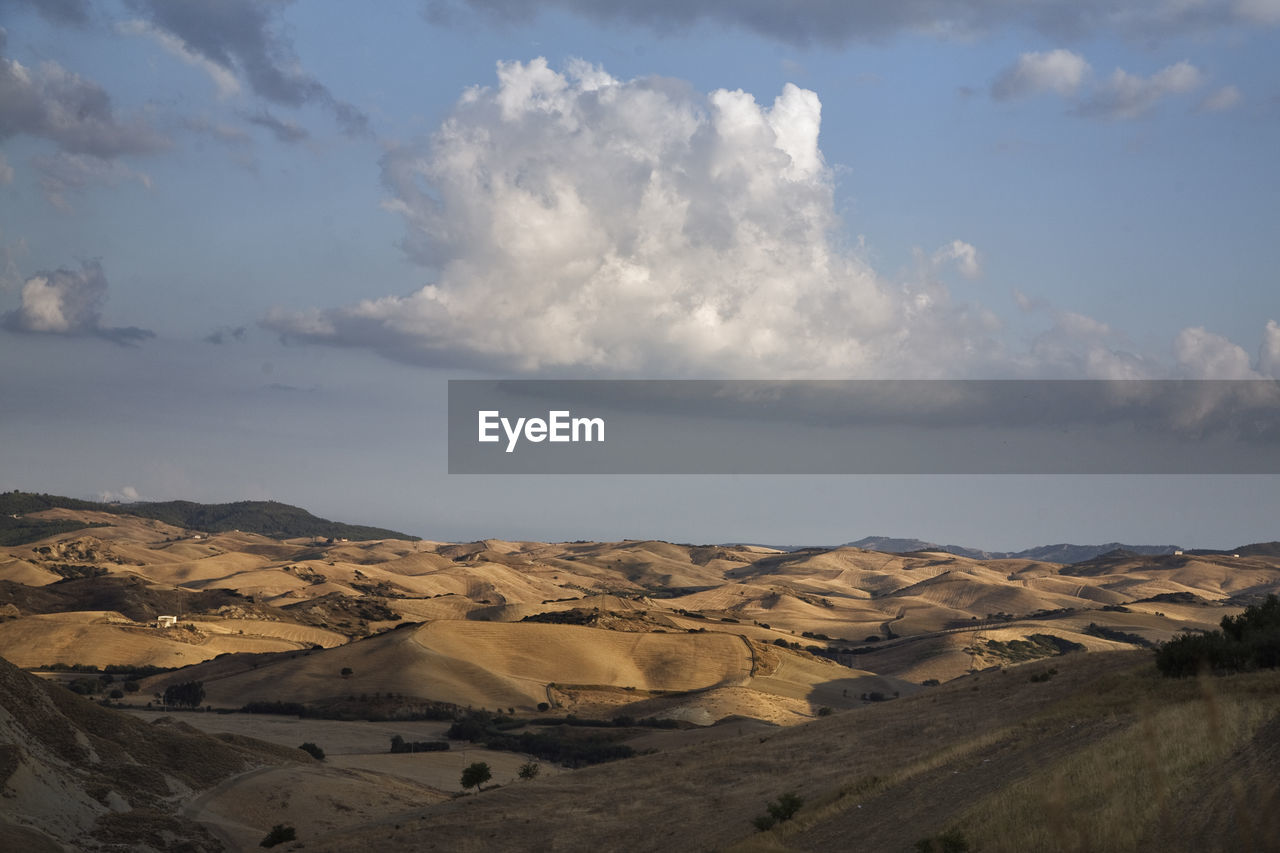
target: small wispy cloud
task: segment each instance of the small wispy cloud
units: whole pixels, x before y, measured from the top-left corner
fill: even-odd
[[[247,336],[247,328],[243,326],[235,327],[224,326],[215,330],[203,338],[204,342],[216,345],[223,345],[232,342],[242,342],[246,340]]]
[[[193,67],[197,68],[206,74],[214,84],[218,98],[224,100],[238,94],[241,89],[239,81],[231,69],[210,59],[206,56],[190,49],[181,38],[146,21],[134,19],[117,24],[116,29],[120,34],[147,37],[155,41],[167,52]]]
[[[1065,49],[1058,49],[1047,52],[1031,52],[1022,54],[1014,64],[1000,73],[991,86],[991,96],[998,100],[1006,100],[1049,92],[1065,96],[1073,96],[1091,72],[1090,64],[1080,55]]]
[[[1233,109],[1242,101],[1243,97],[1239,89],[1233,85],[1228,85],[1214,91],[1204,98],[1197,107],[1201,112],[1221,112]]]
[[[997,74],[990,87],[992,99],[1005,101],[1045,94],[1054,94],[1072,102],[1071,112],[1077,116],[1110,120],[1134,119],[1146,114],[1165,98],[1192,93],[1203,84],[1204,76],[1200,69],[1186,61],[1175,63],[1145,77],[1117,67],[1106,79],[1091,84],[1094,70],[1083,56],[1064,48],[1041,53],[1023,53],[1014,63]],[[1233,106],[1239,95],[1233,86],[1226,86],[1204,102],[1214,104],[1208,108],[1221,110]]]
[[[1198,68],[1185,60],[1145,77],[1117,68],[1107,80],[1093,91],[1075,110],[1079,115],[1109,119],[1132,119],[1143,115],[1165,97],[1190,93],[1201,85],[1204,77]]]
[[[253,113],[241,113],[242,117],[249,123],[263,128],[271,132],[278,141],[288,144],[295,144],[309,138],[309,131],[292,120],[283,119],[264,109]]]

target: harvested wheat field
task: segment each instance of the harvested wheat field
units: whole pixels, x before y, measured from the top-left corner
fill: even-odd
[[[302,626],[248,621],[192,624],[194,631],[181,627],[159,630],[153,626],[134,622],[118,613],[93,611],[46,614],[0,623],[0,657],[22,667],[39,667],[55,664],[79,664],[101,667],[112,665],[178,667],[199,663],[223,654],[287,651],[310,647],[312,643],[333,644],[346,640],[339,635]]]
[[[546,700],[549,684],[591,685],[651,691],[687,691],[747,682],[752,673],[752,652],[745,640],[730,634],[650,634],[614,632],[577,626],[456,621],[440,621],[329,650],[297,655],[206,683],[211,702],[227,704],[273,700],[312,701],[358,693],[392,693],[464,706],[529,708]],[[779,678],[777,684],[792,690],[803,689]],[[338,675],[344,667],[353,670],[348,678]],[[191,670],[190,677],[203,677],[201,671]]]

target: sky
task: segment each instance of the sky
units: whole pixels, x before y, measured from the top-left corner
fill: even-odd
[[[1280,379],[1280,0],[955,0],[951,2],[460,0],[353,5],[325,0],[0,0],[0,487],[121,500],[282,500],[331,518],[386,526],[434,539],[606,539],[835,544],[874,533],[1003,550],[1061,541],[1224,547],[1275,538],[1280,479],[1274,476],[465,476],[446,473],[446,381],[499,378],[686,379]]]

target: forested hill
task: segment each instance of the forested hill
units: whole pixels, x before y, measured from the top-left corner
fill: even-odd
[[[12,517],[55,508],[103,512],[154,519],[180,527],[216,533],[239,530],[281,539],[304,537],[343,538],[353,540],[387,539],[416,540],[420,538],[384,528],[347,524],[317,517],[302,508],[274,501],[243,501],[220,504],[205,504],[187,501],[116,503],[97,502],[51,495],[15,491],[0,494],[0,518],[11,524],[26,520]]]

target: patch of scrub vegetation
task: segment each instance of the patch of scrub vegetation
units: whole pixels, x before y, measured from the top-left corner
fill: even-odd
[[[514,732],[515,728],[524,727],[525,723],[502,715],[494,715],[484,711],[473,711],[452,725],[445,736],[453,740],[465,740],[493,750],[523,753],[568,767],[576,768],[631,757],[637,754],[633,748],[620,742],[633,734],[627,728],[615,726],[611,728],[566,726],[558,725],[548,730]]]
[[[449,751],[449,745],[447,741],[406,741],[401,735],[397,734],[391,737],[389,753],[395,754],[426,752]]]
[[[1194,675],[1203,670],[1218,672],[1239,672],[1280,667],[1280,600],[1273,593],[1261,604],[1248,607],[1242,614],[1222,618],[1219,630],[1198,634],[1182,634],[1161,645],[1156,654],[1157,667],[1167,676],[1183,676]]]
[[[971,649],[973,653],[1014,663],[1041,659],[1086,649],[1083,645],[1050,634],[1033,634],[1024,639],[1017,639],[1008,641],[990,640],[978,640]]]
[[[1091,623],[1083,632],[1089,635],[1105,639],[1137,646],[1144,648],[1154,648],[1156,644],[1137,634]]]
[[[448,703],[417,700],[390,693],[352,694],[345,698],[306,703],[293,701],[267,700],[249,702],[239,709],[241,713],[295,716],[299,718],[378,722],[397,721],[455,721],[463,712],[458,706]]]
[[[295,828],[291,826],[282,824],[276,824],[272,828],[259,844],[260,847],[266,848],[270,848],[278,845],[296,840],[297,837]]]
[[[776,801],[769,803],[766,807],[766,813],[753,819],[752,823],[759,831],[766,831],[778,824],[792,819],[804,803],[803,799],[794,792],[786,792],[778,797]]]
[[[0,546],[18,546],[32,543],[45,538],[90,528],[110,526],[102,522],[91,523],[68,520],[48,521],[20,517],[16,518],[10,512],[0,516]]]

